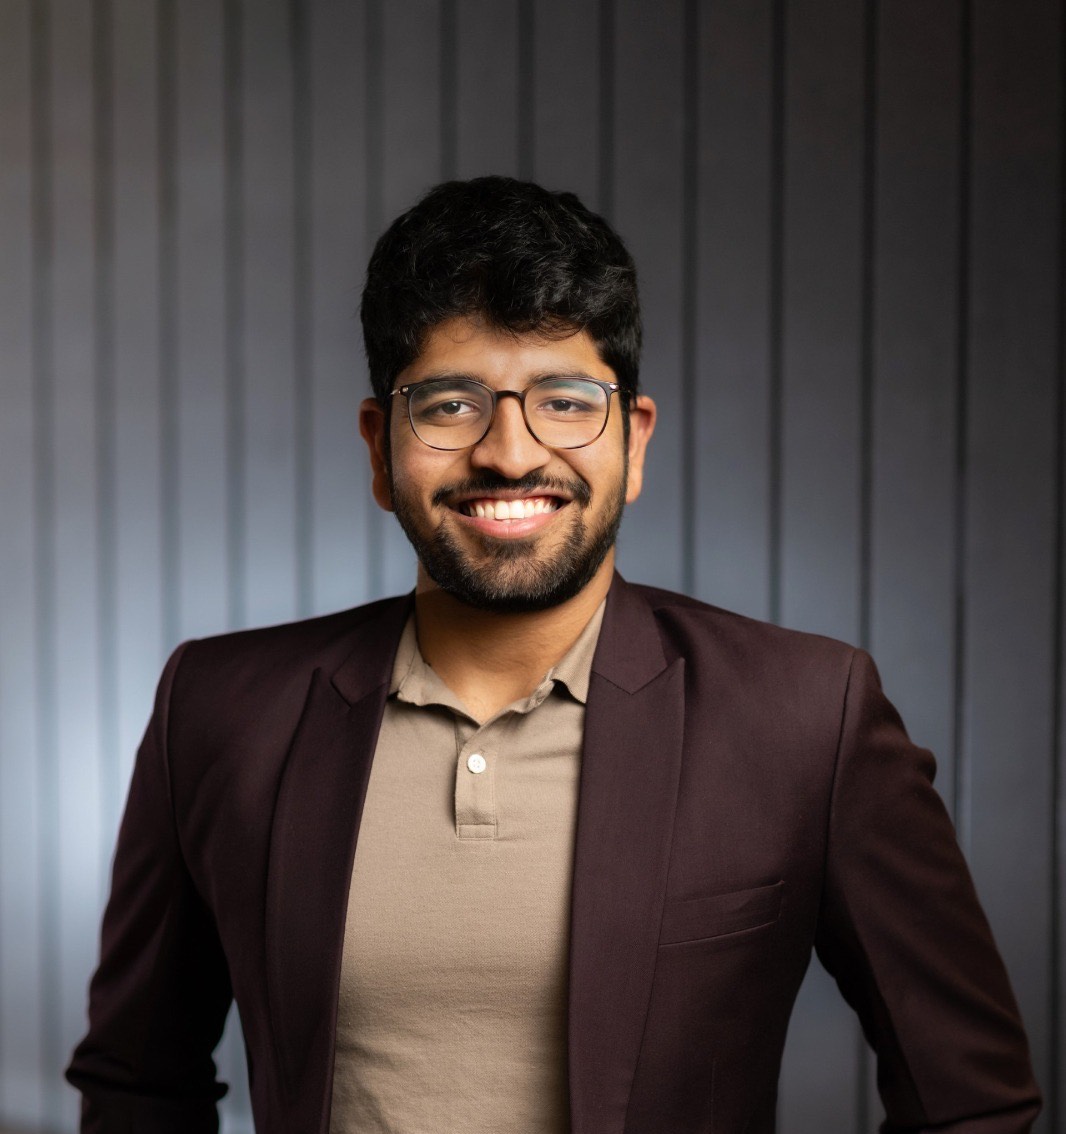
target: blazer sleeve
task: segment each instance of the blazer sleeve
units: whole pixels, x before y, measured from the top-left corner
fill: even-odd
[[[159,685],[154,711],[137,756],[114,859],[111,890],[103,921],[100,962],[89,988],[89,1031],[76,1049],[66,1076],[83,1095],[81,1132],[93,1134],[215,1134],[218,1128],[216,1103],[227,1088],[217,1082],[212,1054],[220,1038],[231,999],[228,971],[211,914],[193,886],[181,854],[171,794],[167,737],[172,689],[185,647],[179,647],[167,664]]]
[[[911,744],[896,711],[883,695],[875,667],[867,654],[856,650],[849,678],[831,802],[825,889],[816,945],[820,958],[859,1015],[867,1038],[877,1053],[878,1085],[887,1116],[883,1134],[930,1131],[940,1134],[1021,1134],[1029,1130],[1041,1106],[1018,1009],[943,803],[932,787],[935,765],[930,753]]]

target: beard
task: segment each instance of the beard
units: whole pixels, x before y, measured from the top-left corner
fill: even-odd
[[[550,553],[538,550],[540,538],[490,539],[471,531],[466,538],[479,544],[481,553],[476,559],[443,523],[430,533],[422,529],[416,502],[392,485],[392,504],[399,522],[426,573],[445,592],[473,607],[498,613],[520,613],[547,609],[572,599],[592,580],[616,541],[625,503],[627,467],[623,467],[621,482],[595,527],[590,528],[584,516],[591,502],[591,491],[586,481],[548,478],[534,472],[514,481],[488,472],[433,492],[432,504],[443,507],[454,497],[475,493],[491,496],[494,491],[509,489],[526,494],[562,495],[570,500],[564,507],[576,510],[562,545]]]

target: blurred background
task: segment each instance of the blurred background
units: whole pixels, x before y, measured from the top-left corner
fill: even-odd
[[[638,259],[647,329],[643,382],[662,412],[645,493],[624,524],[619,563],[629,577],[870,648],[914,738],[938,753],[939,779],[1020,999],[1049,1106],[1039,1130],[1066,1129],[1063,1017],[1064,370],[1064,12],[1061,0],[286,0],[0,0],[0,1121],[22,1130],[73,1131],[77,1102],[60,1073],[81,1030],[111,852],[132,760],[163,659],[181,638],[336,609],[412,586],[414,563],[397,527],[372,506],[355,412],[368,387],[355,314],[368,249],[388,220],[437,180],[500,171],[575,190],[616,225]],[[853,1017],[815,962],[791,1029],[780,1100],[782,1134],[873,1131],[881,1114],[867,1054]],[[229,1134],[250,1131],[238,1028],[232,1025],[218,1057],[233,1086],[224,1114]]]

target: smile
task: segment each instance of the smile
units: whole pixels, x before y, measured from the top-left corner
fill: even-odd
[[[499,522],[504,521],[510,522],[556,511],[564,502],[554,497],[537,496],[518,499],[504,499],[487,497],[467,500],[457,505],[457,510],[465,516],[487,519]]]

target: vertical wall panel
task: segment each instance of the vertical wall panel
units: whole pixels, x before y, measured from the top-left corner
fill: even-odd
[[[1060,105],[1064,128],[1060,138],[1063,148],[1059,164],[1060,222],[1059,237],[1059,333],[1057,365],[1058,372],[1057,517],[1056,541],[1057,605],[1054,629],[1057,641],[1054,737],[1055,828],[1053,834],[1052,889],[1052,972],[1051,1001],[1053,1030],[1049,1043],[1051,1058],[1050,1078],[1046,1084],[1048,1095],[1047,1127],[1052,1130],[1060,1129],[1066,1119],[1066,1006],[1063,994],[1066,981],[1066,802],[1066,85],[1060,68]],[[1066,65],[1066,33],[1064,29],[1062,62]]]
[[[158,109],[157,38],[155,7],[132,0],[113,0],[113,199],[110,205],[114,246],[112,326],[113,392],[113,515],[109,517],[108,534],[117,544],[109,558],[114,624],[103,629],[115,639],[107,653],[114,668],[114,703],[107,708],[118,716],[105,736],[106,829],[114,834],[135,750],[145,723],[145,707],[151,703],[155,677],[164,654],[162,617],[163,607],[161,434],[172,427],[161,420],[160,378]]]
[[[245,606],[241,619],[252,625],[294,617],[296,606],[296,422],[294,359],[294,275],[293,124],[291,46],[287,0],[263,0],[243,7],[241,49],[242,186],[243,358],[244,479],[242,493],[245,508],[246,538],[244,549]]]
[[[0,927],[19,927],[0,936],[0,1113],[25,1126],[36,1120],[49,1085],[42,1057],[40,999],[42,988],[41,908],[44,891],[39,851],[37,734],[36,719],[38,659],[34,633],[36,586],[33,456],[34,354],[34,206],[30,5],[26,2],[0,4],[0,200],[0,357],[3,371],[0,380],[0,545],[0,753],[5,754],[0,764]]]
[[[770,324],[773,145],[773,3],[734,0],[703,6],[700,34],[698,265],[695,371],[693,378],[696,447],[693,455],[694,509],[687,521],[693,525],[694,591],[700,598],[755,617],[769,617],[771,380]]]
[[[938,790],[952,804],[953,758],[954,525],[953,518],[957,305],[961,14],[959,2],[931,6],[916,1],[881,7],[879,65],[873,344],[874,400],[870,647],[884,674],[892,674],[890,693],[916,741],[933,749],[938,759]]]
[[[378,16],[382,34],[380,50],[381,81],[380,108],[372,103],[367,108],[380,132],[381,145],[379,181],[380,191],[374,194],[381,208],[373,218],[370,240],[374,242],[389,222],[443,177],[444,149],[441,129],[443,100],[454,98],[454,89],[442,82],[442,5],[436,0],[413,0],[401,10],[381,0],[370,0],[381,7]],[[368,533],[370,557],[370,592],[375,596],[403,592],[415,584],[414,554],[394,519],[374,507]],[[419,27],[419,36],[411,36],[410,28]]]
[[[859,626],[860,428],[859,393],[862,276],[864,31],[862,7],[853,4],[843,10],[809,0],[790,5],[787,20],[783,371],[783,540],[782,617],[786,624],[855,640]]]
[[[683,108],[682,55],[684,8],[682,0],[673,0],[653,8],[633,0],[619,0],[614,9],[614,125],[611,218],[638,262],[645,335],[644,388],[658,403],[660,418],[645,474],[644,495],[629,508],[619,545],[619,566],[629,576],[655,585],[678,588],[682,578],[682,535],[681,492],[684,455],[681,444],[682,388],[680,336],[682,303],[682,134]]]
[[[598,15],[595,4],[576,4],[563,0],[538,0],[533,6],[533,42],[530,49],[533,59],[533,104],[532,177],[550,189],[575,191],[589,208],[599,209],[599,78],[600,52]]]
[[[160,264],[172,297],[161,313],[172,327],[173,352],[160,363],[172,370],[174,420],[162,422],[162,428],[172,432],[177,454],[176,483],[171,486],[177,510],[174,562],[163,565],[173,578],[175,594],[165,598],[169,610],[168,647],[183,638],[217,632],[228,624],[227,532],[237,519],[228,514],[227,472],[226,325],[225,257],[226,253],[223,6],[212,0],[184,0],[173,5],[173,40],[162,42],[160,66],[173,69],[172,104],[161,109],[173,118],[173,152],[161,154],[165,175],[173,179],[172,255]]]
[[[313,555],[312,597],[315,610],[340,609],[368,598],[365,564],[366,530],[371,509],[377,509],[369,495],[368,460],[358,429],[358,405],[369,392],[357,312],[362,281],[369,252],[364,199],[367,174],[365,129],[366,5],[345,0],[320,0],[311,7],[309,35],[310,71],[311,273],[309,283],[311,333],[307,380],[311,385],[313,412],[313,493],[310,524]]]
[[[383,148],[381,212],[378,222],[383,229],[398,212],[410,205],[440,179],[442,164],[441,111],[442,97],[441,58],[441,5],[439,0],[412,0],[401,12],[397,6],[384,3],[379,15],[383,35],[379,49],[382,71],[381,107],[370,105],[369,112],[379,114]],[[418,36],[411,34],[412,27],[418,29]]]
[[[1059,55],[1062,6],[1049,2],[1003,6],[978,0],[973,15],[973,115],[967,489],[965,756],[964,830],[978,885],[1015,982],[1043,1081],[1049,1081],[1049,928],[1051,800],[1052,603],[1057,386],[1056,350],[1060,313],[1058,246],[1053,238],[1061,217],[1059,170],[1061,137]]]
[[[1060,51],[1058,76],[1060,121],[1058,175],[1059,219],[1058,242],[1058,315],[1056,365],[1058,385],[1056,475],[1057,506],[1055,539],[1056,569],[1055,645],[1057,651],[1054,663],[1055,689],[1053,770],[1055,818],[1052,841],[1052,980],[1051,984],[1052,1032],[1049,1043],[1051,1058],[1047,1120],[1048,1129],[1060,1129],[1066,1119],[1066,1005],[1063,1000],[1066,983],[1066,30],[1066,26],[1060,28]]]
[[[495,173],[513,176],[518,174],[520,83],[518,0],[456,0],[457,176],[465,178]]]
[[[55,575],[55,639],[42,644],[55,658],[56,765],[51,797],[43,800],[52,828],[45,833],[51,840],[58,872],[57,903],[52,960],[57,968],[46,975],[51,999],[46,1046],[48,1062],[54,1069],[63,1065],[69,1042],[83,1027],[86,982],[93,957],[102,880],[98,848],[101,840],[99,672],[99,639],[95,605],[98,593],[96,416],[94,359],[96,339],[94,91],[92,9],[74,0],[57,0],[52,6],[49,50],[52,153],[64,157],[55,167],[51,192],[54,211],[53,311],[50,326],[54,372]],[[70,1123],[74,1112],[73,1091],[51,1099],[48,1118],[53,1123]]]
[[[789,4],[786,31],[783,271],[782,408],[781,617],[786,625],[856,641],[860,634],[861,462],[862,275],[865,36],[862,7],[823,5],[811,1]],[[800,995],[787,1046],[781,1094],[783,1134],[853,1128],[858,1107],[858,1043],[854,1019],[821,969],[814,965]]]

